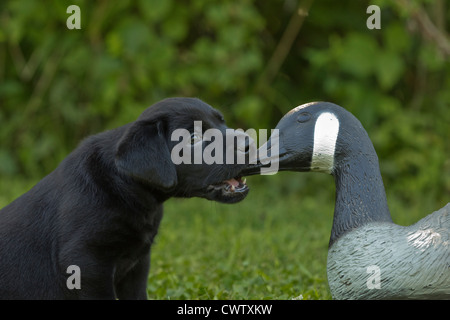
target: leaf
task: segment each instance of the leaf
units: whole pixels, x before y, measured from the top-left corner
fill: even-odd
[[[340,45],[339,52],[337,58],[337,63],[341,66],[342,70],[359,77],[366,77],[373,73],[374,68],[373,57],[379,55],[379,49],[375,40],[372,36],[358,33],[352,33],[344,38]]]
[[[170,12],[172,5],[172,0],[138,0],[138,6],[140,11],[147,20],[149,22],[158,22],[163,21]]]
[[[380,51],[375,58],[374,65],[376,66],[375,71],[376,76],[379,83],[382,89],[387,90],[391,89],[399,80],[402,75],[404,71],[404,63],[400,56],[394,52],[386,51]]]
[[[18,169],[17,165],[13,156],[7,151],[3,149],[0,149],[0,164],[1,162],[0,170],[0,174],[5,175],[13,175],[17,173]]]

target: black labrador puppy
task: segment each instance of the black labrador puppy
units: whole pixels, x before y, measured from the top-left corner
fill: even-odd
[[[215,109],[200,100],[192,98],[170,98],[159,102],[145,110],[135,122],[87,138],[52,172],[38,183],[33,188],[0,211],[0,299],[147,299],[146,286],[150,262],[150,249],[162,217],[164,201],[172,197],[200,197],[221,202],[232,203],[242,200],[247,194],[249,189],[239,175],[245,164],[228,164],[224,161],[211,164],[185,163],[173,164],[171,150],[181,142],[171,139],[175,129],[184,129],[194,134],[194,121],[201,121],[203,131],[214,127],[225,136],[227,128],[222,115]],[[248,153],[248,140],[243,144],[237,143],[233,150],[237,153]],[[207,148],[208,141],[201,141],[201,149]]]

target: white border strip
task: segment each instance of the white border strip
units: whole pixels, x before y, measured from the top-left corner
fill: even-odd
[[[334,168],[334,158],[336,143],[339,131],[339,121],[333,113],[327,112],[323,112],[318,118],[315,125],[314,134],[314,144],[311,165],[311,171],[323,172],[331,174]]]

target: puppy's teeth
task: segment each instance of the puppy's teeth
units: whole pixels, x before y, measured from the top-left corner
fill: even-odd
[[[245,186],[246,182],[246,178],[244,178],[243,183]]]
[[[233,185],[231,185],[231,191],[234,192],[235,192],[235,186]]]

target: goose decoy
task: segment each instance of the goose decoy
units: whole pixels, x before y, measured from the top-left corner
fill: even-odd
[[[333,299],[450,299],[450,203],[441,209],[430,214],[411,226],[401,226],[393,223],[387,203],[385,191],[380,172],[377,154],[367,133],[357,118],[340,106],[325,102],[315,102],[296,107],[285,115],[278,124],[278,142],[273,134],[265,147],[271,150],[272,155],[259,160],[263,163],[278,161],[279,170],[323,172],[334,176],[336,187],[335,207],[327,260],[327,277]],[[257,174],[262,163],[248,167],[243,174],[248,175]],[[275,147],[275,140],[278,144],[278,153]]]

